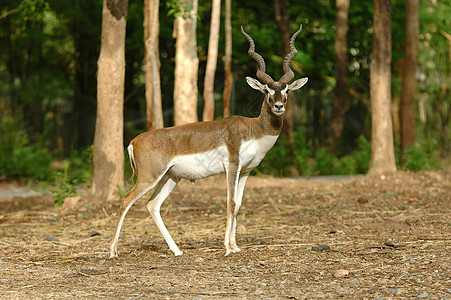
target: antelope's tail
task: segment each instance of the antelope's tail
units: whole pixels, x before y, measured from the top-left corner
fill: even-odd
[[[130,182],[134,177],[136,173],[136,166],[134,158],[133,147],[133,146],[131,143],[127,148],[128,153],[131,167],[132,167],[133,172],[132,175],[128,181]]]

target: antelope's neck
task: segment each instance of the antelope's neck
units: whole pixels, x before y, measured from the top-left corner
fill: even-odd
[[[258,122],[265,133],[265,135],[272,135],[276,136],[280,135],[283,125],[283,115],[281,116],[277,116],[272,113],[271,110],[266,103],[266,99],[264,99],[259,117],[258,118]]]

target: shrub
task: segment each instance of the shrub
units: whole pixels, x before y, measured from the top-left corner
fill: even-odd
[[[360,136],[358,139],[358,150],[354,153],[355,165],[355,172],[358,174],[364,174],[368,172],[370,162],[371,158],[371,143],[364,136]]]
[[[401,168],[415,171],[426,170],[441,169],[442,166],[438,157],[436,153],[438,149],[438,142],[433,139],[425,139],[419,143],[410,145],[404,152],[402,158],[403,158]]]
[[[51,171],[49,167],[52,157],[48,151],[39,147],[36,145],[31,145],[27,132],[20,126],[21,122],[19,118],[15,119],[6,116],[1,119],[0,128],[0,174],[4,176],[13,177],[25,177],[40,180],[49,180],[51,176]]]

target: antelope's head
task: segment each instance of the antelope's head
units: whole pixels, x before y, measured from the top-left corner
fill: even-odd
[[[265,71],[265,62],[261,55],[255,52],[255,44],[252,38],[244,31],[241,25],[241,32],[249,42],[249,48],[248,52],[249,56],[258,62],[259,67],[256,73],[258,80],[250,77],[246,77],[248,84],[253,88],[262,92],[265,96],[265,100],[274,115],[281,116],[284,114],[289,92],[299,89],[308,81],[307,77],[299,79],[291,83],[288,83],[294,78],[294,74],[290,67],[290,63],[297,54],[298,53],[294,45],[295,40],[302,30],[302,24],[298,31],[293,34],[290,40],[289,46],[290,52],[285,57],[283,61],[283,67],[284,75],[276,83]]]

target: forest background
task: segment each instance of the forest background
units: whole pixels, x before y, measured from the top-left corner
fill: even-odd
[[[2,180],[19,178],[49,182],[57,186],[55,193],[62,198],[74,194],[76,185],[90,182],[92,174],[92,155],[97,103],[97,62],[99,58],[102,23],[102,1],[59,1],[25,0],[21,2],[4,0],[0,17],[0,173]],[[293,109],[293,129],[291,138],[283,135],[255,173],[279,176],[305,176],[339,174],[362,174],[368,171],[371,155],[371,108],[369,83],[373,33],[373,0],[365,0],[350,3],[347,39],[347,101],[342,132],[335,142],[329,128],[333,114],[337,79],[334,49],[336,13],[336,1],[291,1],[288,10],[291,34],[303,23],[303,32],[295,43],[299,53],[291,63],[297,78],[308,75],[309,81],[302,91],[293,95],[290,104]],[[401,134],[399,117],[406,38],[406,1],[392,0],[391,5],[392,62],[391,69],[392,114],[397,168],[414,170],[438,169],[448,162],[451,151],[450,86],[451,27],[450,22],[451,6],[444,1],[421,0],[419,7],[418,65],[416,70],[415,119],[415,142],[402,151],[400,145]],[[242,24],[256,42],[258,52],[265,58],[268,72],[277,78],[282,74],[281,63],[284,52],[274,1],[232,1],[232,65],[233,81],[230,100],[230,113],[253,117],[258,115],[263,96],[248,87],[243,78],[255,75],[256,65],[247,55],[248,44],[239,31]],[[124,148],[133,137],[147,129],[145,90],[143,2],[129,1],[125,45]],[[174,82],[176,41],[173,32],[178,0],[159,3],[159,48],[162,106],[164,126],[174,126]],[[207,60],[212,5],[211,1],[199,1],[197,17],[198,90],[197,115],[202,120],[204,103],[202,94]],[[225,45],[224,25],[221,20],[217,66],[214,82],[214,119],[223,118],[224,61]]]

